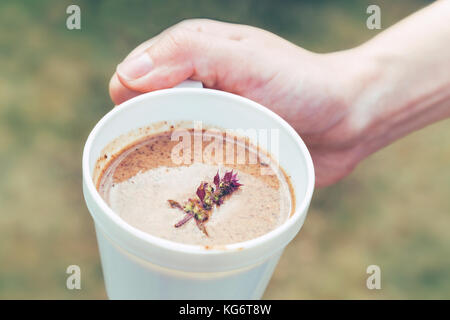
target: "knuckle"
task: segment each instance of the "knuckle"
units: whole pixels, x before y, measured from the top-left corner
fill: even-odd
[[[207,19],[187,19],[189,20],[184,20],[164,31],[162,35],[162,42],[164,48],[173,54],[184,54],[185,56],[197,50],[197,49],[205,47],[205,42],[204,35],[200,32],[207,29],[205,21]]]
[[[176,27],[189,27],[196,23],[196,21],[199,19],[185,19],[181,21],[174,26]]]
[[[166,37],[167,41],[176,49],[182,49],[186,47],[189,42],[189,36],[188,31],[182,28],[173,28],[167,32]]]
[[[196,18],[192,19],[187,19],[183,20],[174,26],[181,28],[185,28],[191,31],[201,32],[207,29],[209,24],[213,23],[213,20],[204,18]]]

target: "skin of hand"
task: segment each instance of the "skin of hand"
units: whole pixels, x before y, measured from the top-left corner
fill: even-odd
[[[251,99],[271,109],[291,124],[302,137],[309,149],[315,166],[317,186],[326,186],[334,183],[349,174],[358,163],[370,154],[406,134],[450,115],[450,28],[448,22],[450,15],[449,1],[438,1],[438,3],[422,10],[359,47],[343,51],[325,54],[319,54],[307,51],[269,32],[253,27],[202,19],[183,21],[142,44],[132,51],[118,67],[110,82],[110,95],[116,105],[142,93],[172,87],[189,78],[202,82],[205,87],[231,92]],[[426,24],[428,31],[423,36],[423,44],[415,39],[404,40],[402,44],[398,38],[420,29]],[[432,55],[433,61],[427,61],[426,55],[438,50],[440,56]],[[439,32],[434,38],[429,36],[430,30]]]

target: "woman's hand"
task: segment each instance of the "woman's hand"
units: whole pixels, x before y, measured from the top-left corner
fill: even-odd
[[[315,165],[318,185],[328,185],[348,174],[357,163],[356,136],[346,121],[353,88],[347,88],[354,63],[347,53],[322,55],[309,52],[269,32],[252,27],[206,20],[187,20],[176,25],[137,47],[119,66],[110,83],[110,93],[113,101],[117,104],[145,92],[172,87],[189,78],[200,81],[207,87],[230,92],[249,98],[271,109],[289,122],[300,134],[309,148]]]
[[[118,104],[142,93],[175,86],[188,78],[202,82],[205,87],[231,92],[251,99],[271,109],[291,124],[298,132],[307,145],[315,166],[317,186],[327,186],[346,176],[365,157],[404,135],[450,115],[450,1],[439,1],[411,16],[359,47],[344,51],[327,54],[318,54],[307,51],[271,33],[257,28],[208,20],[190,20],[179,23],[137,47],[118,67],[110,82],[110,94],[114,102]]]

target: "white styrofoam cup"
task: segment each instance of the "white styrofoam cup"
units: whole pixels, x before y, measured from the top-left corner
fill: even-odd
[[[293,128],[275,113],[255,102],[239,96],[221,91],[201,88],[184,88],[166,89],[140,95],[114,108],[99,121],[90,134],[84,148],[82,163],[84,198],[94,221],[98,242],[107,294],[112,299],[257,299],[261,298],[285,246],[296,236],[305,219],[314,188],[314,172],[312,160],[306,146]],[[94,168],[104,148],[114,139],[129,132],[162,121],[174,122],[183,121],[201,121],[210,126],[229,129],[279,129],[279,144],[278,161],[291,180],[296,198],[295,212],[280,226],[263,236],[247,241],[211,249],[200,246],[177,243],[148,234],[129,225],[109,208],[96,189],[93,177]]]

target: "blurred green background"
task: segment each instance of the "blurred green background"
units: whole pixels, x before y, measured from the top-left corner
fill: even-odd
[[[324,52],[348,48],[372,37],[378,32],[366,29],[366,9],[369,4],[377,4],[381,6],[383,29],[426,5],[429,1],[292,1],[13,1],[1,0],[0,6],[0,298],[106,299],[92,221],[84,204],[81,187],[81,155],[85,139],[97,121],[112,107],[107,88],[109,79],[118,63],[138,44],[180,20],[193,17],[204,17],[252,25],[267,29],[312,51]],[[366,160],[345,180],[332,187],[316,191],[308,218],[301,232],[285,252],[264,296],[269,299],[386,298],[450,298],[450,128],[447,120],[404,138]],[[66,30],[66,7],[73,2],[81,6],[82,31]],[[66,269],[69,264],[78,264],[82,271],[82,290],[66,290]],[[380,265],[382,272],[382,290],[366,289],[366,267],[372,264]]]

